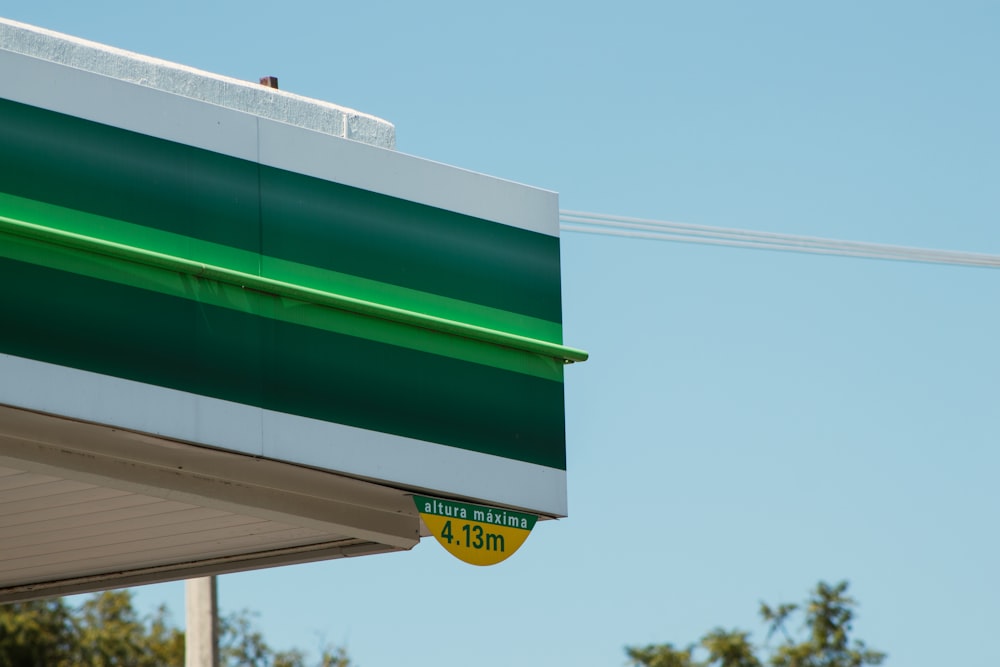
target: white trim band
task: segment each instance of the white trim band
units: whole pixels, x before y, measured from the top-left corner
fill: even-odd
[[[4,84],[0,95],[9,100],[250,161],[551,236],[559,236],[558,196],[554,193],[311,130],[137,84],[0,49],[0,71],[4,71]]]

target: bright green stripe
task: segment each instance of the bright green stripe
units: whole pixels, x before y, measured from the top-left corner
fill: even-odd
[[[64,246],[56,246],[33,239],[5,234],[0,230],[0,256],[170,295],[251,314],[454,358],[561,382],[563,377],[563,363],[548,357],[386,320],[285,297],[277,297],[233,284],[193,276],[159,267],[125,261]]]
[[[562,328],[561,324],[498,309],[381,282],[266,256],[262,258],[263,275],[281,281],[370,301],[491,329],[495,329],[552,343],[562,343]]]
[[[0,215],[48,227],[252,274],[257,274],[280,281],[487,328],[554,343],[562,343],[561,325],[531,317],[341,273],[271,257],[263,257],[253,252],[12,195],[0,192]]]
[[[203,263],[221,266],[246,273],[259,274],[261,258],[258,253],[182,235],[48,203],[0,192],[0,216],[54,229],[174,256],[182,257]]]
[[[562,383],[287,322],[23,262],[0,258],[0,274],[7,284],[0,292],[0,352],[324,421],[403,436],[565,470],[564,396]]]
[[[288,261],[512,313],[557,324],[561,322],[559,242],[557,238],[187,146],[0,99],[0,190],[7,193]],[[519,331],[520,335],[556,342],[562,341],[540,331]],[[507,326],[493,326],[484,321],[479,326],[506,330]]]
[[[312,306],[311,310],[290,308],[285,316],[312,322],[322,321],[326,328],[451,356],[473,357],[475,361],[552,377],[552,369],[546,364],[528,363],[509,353],[525,352],[567,362],[586,360],[586,353],[559,345],[338,295],[163,254],[6,218],[0,217],[0,229],[7,233],[143,266],[165,270],[167,277],[160,276],[151,283],[161,290],[171,290],[169,273],[174,272],[235,286],[242,292],[253,290],[294,300],[298,305]],[[106,279],[131,283],[137,275],[133,267],[115,268]],[[247,304],[217,291],[208,297],[222,299],[230,308],[247,309]],[[43,246],[32,261],[48,262]],[[498,348],[479,350],[468,342],[485,343]],[[187,293],[191,288],[185,284],[171,287]],[[433,336],[448,333],[448,340],[438,341]],[[326,314],[331,309],[339,312]]]

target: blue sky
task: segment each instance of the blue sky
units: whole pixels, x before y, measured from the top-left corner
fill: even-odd
[[[745,628],[763,641],[756,604],[798,600],[819,580],[849,579],[861,604],[857,635],[890,655],[888,666],[996,665],[1000,657],[994,638],[1000,617],[1000,492],[996,479],[1000,464],[1000,273],[994,270],[799,255],[565,233],[563,240],[565,341],[591,351],[591,361],[567,369],[570,518],[541,524],[516,556],[494,568],[467,567],[428,540],[407,553],[225,576],[219,581],[223,610],[251,608],[270,642],[280,647],[344,644],[360,666],[622,665],[624,644],[692,641],[716,626]],[[701,224],[1000,254],[1000,92],[996,80],[1000,4],[993,2],[520,2],[170,2],[7,0],[0,15],[241,79],[275,75],[286,90],[357,108],[395,122],[400,151],[558,191],[562,208]],[[144,609],[166,602],[183,621],[183,585],[178,583],[139,589]]]

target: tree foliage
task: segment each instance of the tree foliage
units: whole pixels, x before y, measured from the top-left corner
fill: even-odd
[[[767,640],[763,646],[754,646],[748,632],[718,628],[706,634],[698,643],[679,648],[671,644],[650,645],[643,647],[626,647],[626,653],[630,664],[642,667],[856,667],[882,664],[886,654],[867,647],[864,642],[851,638],[856,601],[846,595],[848,585],[847,581],[832,585],[820,581],[803,605],[785,603],[774,607],[761,603],[760,614],[768,629]],[[795,618],[801,619],[801,625],[795,632],[788,627]],[[780,634],[780,643],[773,647],[769,642]]]
[[[102,592],[89,597],[78,607],[71,606],[62,598],[0,605],[0,667],[183,667],[185,660],[184,632],[171,624],[164,606],[152,615],[142,618],[134,608],[130,590]],[[324,647],[318,662],[310,663],[302,650],[277,651],[267,644],[261,632],[254,627],[249,612],[243,611],[220,619],[220,661],[223,667],[306,667],[314,663],[318,667],[351,667],[350,659],[342,648]]]
[[[0,667],[63,667],[71,664],[74,624],[70,611],[61,600],[42,600],[7,605],[0,614]]]

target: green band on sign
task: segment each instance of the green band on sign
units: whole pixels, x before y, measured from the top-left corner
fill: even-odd
[[[391,306],[554,343],[562,343],[562,328],[560,324],[504,310],[319,267],[138,224],[0,192],[0,216],[59,230],[70,232],[270,278],[284,282]]]
[[[7,100],[0,100],[0,301],[6,326],[0,327],[0,353],[283,413],[565,471],[564,364],[587,359],[586,352],[562,345],[559,237],[450,210],[455,201],[433,206],[175,142]],[[517,548],[535,519],[495,508],[464,509],[473,519],[450,518],[445,510],[425,515],[454,550],[491,559]]]
[[[258,255],[515,314],[557,325],[561,323],[559,238],[246,160],[18,103],[0,99],[0,190],[12,195]],[[110,238],[101,231],[92,231],[93,237]],[[146,247],[143,242],[124,241],[138,247]],[[514,331],[506,326],[493,326],[501,331]]]
[[[298,300],[305,302],[447,334],[550,357],[568,363],[587,360],[587,352],[548,342],[384,305],[314,289],[174,256],[4,217],[0,217],[0,231],[31,239],[115,258],[137,264],[155,267]]]

